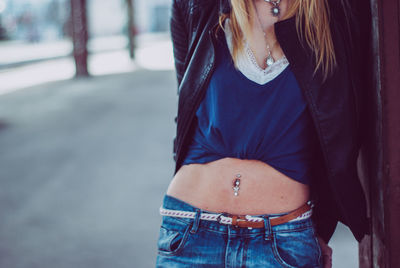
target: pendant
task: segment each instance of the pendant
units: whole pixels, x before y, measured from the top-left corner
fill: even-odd
[[[234,181],[233,185],[234,195],[237,196],[239,195],[239,191],[240,187],[239,188],[240,183],[240,179],[241,175],[240,174],[236,174],[235,178],[236,177],[236,179]]]
[[[270,54],[267,56],[266,63],[267,66],[272,66],[270,65],[274,64],[275,60],[273,58],[271,54]]]
[[[280,10],[279,6],[273,6],[271,9],[271,11],[272,15],[276,17],[280,15]]]

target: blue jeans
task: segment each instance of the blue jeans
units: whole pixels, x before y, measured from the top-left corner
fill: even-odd
[[[171,196],[165,195],[163,202],[163,208],[196,212],[196,218],[192,219],[163,216],[158,242],[158,253],[155,267],[228,267],[232,268],[253,267],[303,267],[318,268],[322,267],[321,249],[319,245],[311,218],[286,223],[274,226],[270,226],[268,217],[286,214],[269,214],[255,215],[264,218],[264,228],[240,228],[212,221],[200,220],[200,213],[209,211],[202,210]]]

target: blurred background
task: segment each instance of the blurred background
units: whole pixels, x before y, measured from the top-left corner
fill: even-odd
[[[161,218],[157,213],[167,186],[173,175],[172,140],[175,134],[174,116],[177,108],[176,81],[173,66],[172,46],[169,33],[170,0],[0,0],[0,268],[35,267],[41,268],[88,267],[154,267],[157,250],[156,246]],[[339,225],[331,242],[334,252],[334,268],[358,267],[358,245],[346,227]]]

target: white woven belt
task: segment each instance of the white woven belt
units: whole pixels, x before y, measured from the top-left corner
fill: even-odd
[[[224,214],[222,213],[201,213],[200,218],[201,220],[218,221],[219,223],[228,224],[232,224],[232,217],[222,215]],[[160,214],[163,216],[168,216],[184,218],[190,218],[194,219],[196,214],[196,212],[195,212],[176,210],[167,209],[160,207]],[[292,222],[302,220],[311,217],[312,213],[312,208],[296,218],[289,221],[290,222]],[[263,218],[249,215],[245,215],[246,220],[254,222],[258,222],[263,221]],[[273,216],[269,219],[281,217],[279,216]]]

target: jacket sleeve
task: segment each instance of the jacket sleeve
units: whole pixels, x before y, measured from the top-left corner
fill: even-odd
[[[372,76],[373,71],[371,67],[373,64],[372,40],[371,38],[372,30],[371,12],[370,5],[361,0],[341,0],[348,4],[346,10],[352,11],[346,13],[348,24],[349,43],[351,43],[352,69],[355,92],[356,100],[359,112],[359,116],[358,119],[360,123],[359,128],[359,138],[358,136],[359,145],[363,144],[366,140],[368,131],[366,130],[368,122],[368,117],[364,116],[367,110],[367,96],[366,92],[373,86]]]
[[[358,136],[357,140],[359,148],[365,141],[367,131],[365,129],[367,123],[368,117],[364,116],[366,109],[366,99],[367,95],[365,90],[372,85],[371,75],[372,71],[370,67],[372,63],[371,32],[371,12],[369,4],[361,0],[329,0],[330,11],[335,24],[342,29],[348,49],[348,60],[350,68],[354,91],[355,103],[358,113],[357,119],[359,123],[358,130]]]
[[[178,95],[179,93],[179,86],[182,80],[186,67],[186,62],[185,64],[188,48],[188,33],[181,6],[182,4],[180,0],[173,0],[170,23],[171,39],[172,39],[174,59],[178,84]]]
[[[173,48],[174,60],[176,72],[177,82],[178,84],[177,89],[177,93],[179,96],[179,88],[186,69],[186,60],[188,49],[188,32],[186,24],[184,18],[184,14],[182,11],[182,4],[183,4],[181,0],[173,0],[171,11],[170,26],[171,37]],[[173,139],[173,158],[175,162],[176,160],[177,139],[175,135]],[[174,120],[176,124],[178,120],[178,116],[175,116]]]

